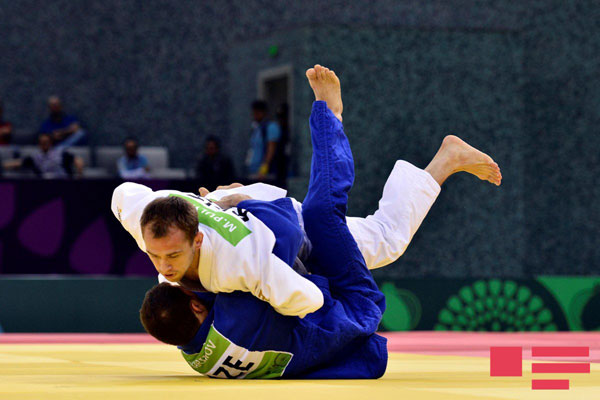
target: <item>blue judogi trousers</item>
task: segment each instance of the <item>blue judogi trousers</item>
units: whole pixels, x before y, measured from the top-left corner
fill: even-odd
[[[387,366],[387,340],[375,333],[385,308],[385,296],[379,291],[347,226],[345,218],[348,194],[354,179],[353,158],[342,125],[322,101],[316,101],[313,105],[310,122],[313,151],[309,189],[303,204],[303,215],[306,233],[314,246],[305,266],[313,273],[304,277],[315,283],[324,294],[324,305],[317,311],[302,318],[280,315],[268,304],[245,292],[217,293],[208,316],[191,342],[181,348],[188,363],[198,371],[214,377],[233,378],[310,378],[314,379],[377,378],[382,376]],[[237,206],[255,212],[280,240],[272,252],[291,266],[299,247],[298,224],[291,204],[281,200],[274,202],[244,201]],[[284,224],[281,219],[290,218]]]

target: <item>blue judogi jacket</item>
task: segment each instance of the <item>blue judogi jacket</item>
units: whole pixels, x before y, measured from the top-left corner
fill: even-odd
[[[324,306],[303,318],[280,315],[267,303],[245,292],[196,294],[211,307],[209,314],[191,342],[180,348],[185,359],[197,372],[219,378],[331,378],[378,378],[384,374],[387,363],[387,340],[375,333],[385,308],[384,296],[378,289],[345,222],[347,195],[354,178],[352,155],[341,124],[329,110],[324,102],[315,102],[310,120],[314,152],[309,190],[303,204],[303,215],[306,233],[314,246],[306,265],[313,274],[305,277],[317,285],[324,294]],[[290,199],[279,199],[272,202],[250,200],[241,202],[238,206],[254,214],[274,232],[277,241],[272,252],[291,266],[302,242],[302,233]]]

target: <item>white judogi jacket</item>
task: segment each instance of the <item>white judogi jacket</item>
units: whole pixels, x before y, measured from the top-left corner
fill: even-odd
[[[215,204],[197,195],[171,190],[154,191],[141,184],[126,182],[117,187],[113,193],[111,209],[123,226],[134,238],[142,251],[146,251],[140,224],[141,215],[146,205],[157,198],[173,195],[184,197],[195,205],[199,212],[199,230],[204,236],[200,252],[198,271],[200,281],[206,290],[213,292],[230,292],[238,290],[250,292],[255,296],[270,303],[276,311],[284,315],[304,316],[319,309],[323,303],[323,293],[310,281],[305,279],[272,253],[275,242],[275,237],[271,230],[261,221],[249,213],[240,217],[235,208],[224,210]],[[210,197],[215,200],[221,198],[218,194]],[[266,198],[264,193],[257,197]]]
[[[142,250],[147,251],[141,234],[140,219],[144,208],[151,200],[173,194],[182,195],[208,208],[205,219],[208,224],[199,223],[199,230],[204,234],[198,270],[202,286],[212,292],[231,292],[235,290],[247,291],[268,302],[281,314],[303,316],[320,308],[323,302],[322,294],[316,286],[299,275],[272,253],[275,240],[274,234],[259,220],[250,214],[248,222],[243,222],[235,213],[235,208],[225,211],[194,194],[168,190],[154,192],[148,187],[133,183],[124,183],[115,189],[112,200],[112,211],[126,229],[135,239]],[[379,268],[394,262],[403,254],[440,192],[440,187],[430,174],[404,161],[397,161],[384,187],[378,210],[365,218],[347,217],[348,228],[355,239],[369,269]],[[215,191],[205,196],[212,200],[218,200],[227,195],[239,193],[248,195],[254,199],[269,201],[286,196],[286,191],[274,186],[259,183],[232,189]],[[302,227],[301,204],[292,199]],[[252,232],[244,236],[245,228]],[[167,280],[160,274],[159,281]]]

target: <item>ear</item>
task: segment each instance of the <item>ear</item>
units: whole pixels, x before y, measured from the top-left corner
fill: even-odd
[[[142,238],[145,242],[144,235],[145,237],[145,232],[148,226],[147,225],[143,227],[141,227]]]
[[[194,251],[195,250],[200,250],[202,242],[203,242],[203,234],[200,232],[198,232],[195,236],[193,242]]]
[[[193,299],[191,299],[190,303],[190,307],[195,314],[201,314],[205,312],[207,310],[206,309],[202,303],[197,300]]]

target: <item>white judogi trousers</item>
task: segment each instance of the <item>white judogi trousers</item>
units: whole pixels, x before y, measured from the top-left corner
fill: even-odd
[[[347,217],[347,223],[350,231],[355,239],[369,269],[374,269],[382,267],[395,261],[403,254],[442,189],[429,173],[405,161],[396,161],[392,171],[385,184],[378,208],[375,213],[364,218],[354,217]],[[262,184],[254,184],[237,188],[217,191],[207,194],[207,198],[217,200],[229,194],[240,193],[248,195],[254,199],[270,201],[278,198],[285,197],[287,191],[270,185]],[[294,200],[294,204],[302,227],[303,223],[300,203]]]

